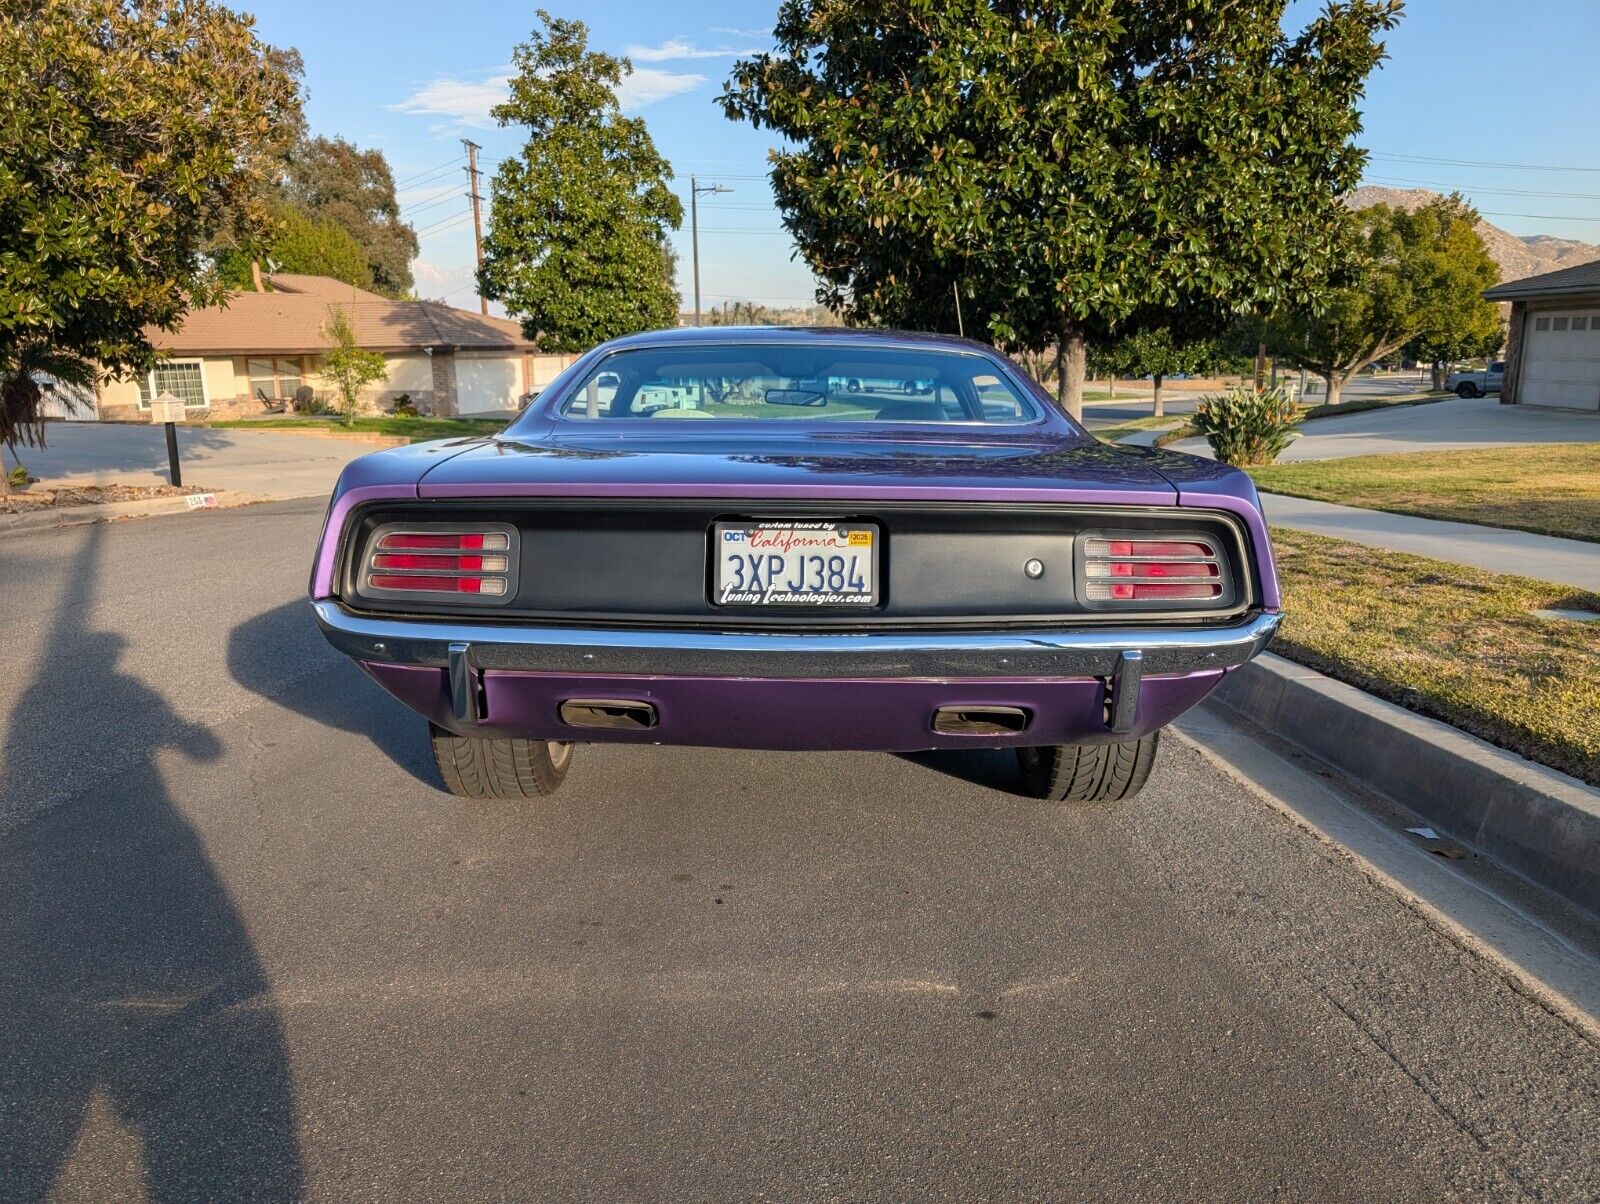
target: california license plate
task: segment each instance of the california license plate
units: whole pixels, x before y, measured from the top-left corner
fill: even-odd
[[[879,532],[876,524],[823,521],[725,522],[715,524],[712,602],[724,606],[871,607],[877,605]]]

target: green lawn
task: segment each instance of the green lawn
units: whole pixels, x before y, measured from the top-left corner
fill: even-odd
[[[1562,586],[1369,547],[1276,527],[1271,533],[1285,596],[1286,620],[1273,651],[1395,702],[1399,702],[1546,765],[1600,786],[1600,623],[1539,618],[1530,612],[1537,608],[1559,607],[1600,612],[1600,597]]]
[[[504,421],[488,419],[438,418],[417,417],[412,418],[386,416],[357,418],[351,425],[336,417],[312,417],[277,420],[220,420],[194,424],[218,428],[243,429],[271,432],[304,428],[312,428],[409,437],[414,442],[445,438],[493,435],[506,427]]]
[[[1249,470],[1261,490],[1436,519],[1445,519],[1600,542],[1600,443],[1505,447],[1460,451],[1391,454],[1267,466]]]

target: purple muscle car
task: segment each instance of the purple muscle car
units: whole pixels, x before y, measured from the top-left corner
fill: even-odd
[[[1184,455],[1102,445],[1054,408],[1048,395],[999,353],[969,340],[877,331],[715,328],[656,332],[611,342],[580,358],[498,437],[444,441],[379,452],[349,464],[336,489],[316,559],[310,593],[321,630],[385,689],[427,719],[442,781],[472,798],[545,795],[563,781],[575,742],[602,741],[821,751],[1015,747],[1031,792],[1054,801],[1130,798],[1148,777],[1160,730],[1268,644],[1280,620],[1278,587],[1255,489],[1240,471]]]

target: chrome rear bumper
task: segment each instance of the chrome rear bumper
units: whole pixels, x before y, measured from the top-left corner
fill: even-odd
[[[860,632],[836,634],[498,625],[460,619],[412,620],[355,615],[329,599],[312,603],[320,628],[333,647],[363,662],[446,668],[468,664],[475,670],[777,679],[853,678],[928,679],[1113,677],[1137,660],[1142,674],[1180,674],[1234,667],[1266,648],[1281,622],[1282,613],[1257,613],[1235,624],[1205,628],[1129,627],[981,632]]]

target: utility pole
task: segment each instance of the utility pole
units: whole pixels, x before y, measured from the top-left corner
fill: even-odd
[[[698,244],[697,199],[702,193],[707,194],[728,193],[734,190],[718,184],[705,186],[698,185],[696,177],[691,176],[691,222],[695,327],[701,327],[701,301]]]
[[[481,204],[482,198],[479,191],[479,173],[477,165],[477,152],[481,147],[469,139],[462,139],[469,161],[466,170],[469,174],[470,188],[469,194],[472,207],[476,260],[477,266],[481,270],[483,263],[481,212]],[[480,311],[487,316],[488,312],[487,299],[480,294]]]

